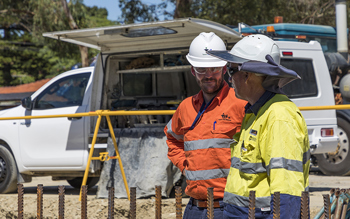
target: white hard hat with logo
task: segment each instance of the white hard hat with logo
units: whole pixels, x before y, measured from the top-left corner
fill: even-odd
[[[211,55],[219,58],[228,62],[237,63],[241,64],[242,63],[250,61],[254,61],[267,62],[266,55],[270,55],[273,59],[275,63],[280,64],[280,53],[279,48],[273,40],[268,37],[264,35],[258,34],[253,35],[249,35],[245,37],[234,45],[234,47],[229,51],[206,51]]]
[[[186,56],[186,57],[190,64],[194,67],[220,67],[225,66],[227,62],[214,57],[207,54],[206,51],[215,50],[217,50],[226,51],[226,47],[225,44],[220,37],[219,37],[214,33],[212,32],[208,33],[202,32],[193,40],[191,44],[189,49],[189,53]]]

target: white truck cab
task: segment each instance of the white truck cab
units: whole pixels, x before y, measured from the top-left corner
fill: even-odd
[[[276,41],[281,53],[281,65],[282,65],[297,72],[301,76],[301,80],[296,80],[286,85],[283,89],[287,95],[298,107],[307,106],[331,106],[335,105],[332,85],[331,80],[321,46],[317,41],[310,41],[309,43],[281,41]],[[321,154],[330,152],[336,150],[339,140],[336,134],[337,124],[336,114],[335,110],[316,110],[312,111],[301,111],[305,119],[308,129],[311,154]]]

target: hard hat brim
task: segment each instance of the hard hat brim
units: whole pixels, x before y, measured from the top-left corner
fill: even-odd
[[[241,64],[245,62],[251,61],[252,60],[245,59],[231,54],[230,51],[224,50],[223,51],[217,50],[209,50],[205,52],[210,55],[225,61],[227,62]]]
[[[223,61],[219,59],[209,56],[207,56],[211,58],[200,58],[194,57],[188,54],[186,57],[189,63],[194,67],[222,67],[226,65],[228,63],[225,61]]]

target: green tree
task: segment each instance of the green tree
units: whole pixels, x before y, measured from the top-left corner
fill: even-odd
[[[132,23],[147,22],[158,21],[159,17],[158,10],[161,6],[157,6],[156,4],[150,4],[150,5],[142,3],[142,1],[140,0],[119,0],[119,6],[121,9],[122,13],[122,17],[123,23],[128,24]]]
[[[243,0],[228,0],[224,1],[208,0],[167,0],[169,1],[166,3],[175,5],[175,10],[174,17],[192,17],[206,19],[218,22],[224,24],[236,25],[241,22],[243,22],[249,25],[253,25],[273,23],[275,16],[284,16],[284,22],[291,23],[305,23],[329,25],[334,26],[335,24],[335,0],[310,0],[304,1],[292,0],[251,0],[247,1]],[[350,1],[348,0],[348,6]]]
[[[42,33],[46,32],[67,30],[71,29],[69,25],[69,20],[62,6],[61,0],[4,0],[0,2],[0,86],[17,85],[15,84],[25,83],[56,75],[68,69],[75,63],[81,62],[81,56],[78,46],[43,37]],[[69,9],[74,20],[80,28],[97,27],[118,24],[107,19],[107,12],[106,8],[86,7],[81,0],[71,0],[68,4]],[[91,58],[97,54],[97,50],[88,49],[88,57]]]

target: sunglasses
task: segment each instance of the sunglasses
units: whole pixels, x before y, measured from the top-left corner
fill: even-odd
[[[222,72],[223,67],[206,67],[208,68],[202,67],[193,67],[194,71],[198,74],[206,74],[206,72],[210,72],[214,74],[221,72]]]
[[[236,73],[240,71],[240,66],[233,67],[229,66],[227,67],[228,71],[227,72],[230,77],[231,77]]]

